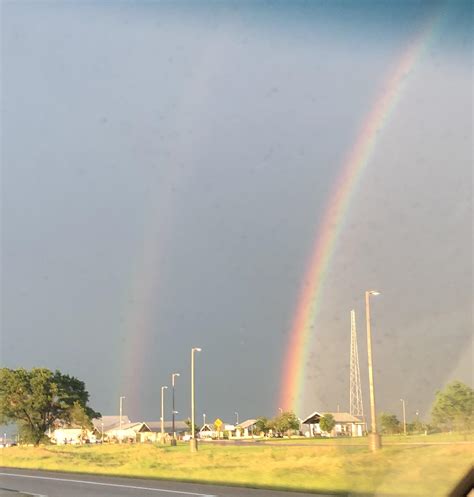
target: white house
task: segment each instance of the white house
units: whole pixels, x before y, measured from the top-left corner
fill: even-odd
[[[311,437],[324,435],[329,436],[363,436],[365,429],[365,421],[346,412],[326,412],[322,413],[315,411],[305,419],[302,421],[302,425],[307,425],[309,430],[306,430],[305,435]],[[331,433],[326,433],[321,430],[319,423],[321,418],[328,414],[332,415],[336,424]]]
[[[141,441],[141,434],[145,432],[151,432],[150,428],[145,423],[141,422],[131,423],[124,423],[122,420],[122,424],[114,425],[110,427],[104,431],[105,435],[109,441],[112,440],[122,441],[139,442]]]
[[[95,435],[92,431],[88,430],[84,430],[80,428],[56,428],[51,434],[50,438],[52,442],[58,445],[63,445],[67,444],[76,445],[83,443],[87,440],[90,443],[96,443],[97,440]]]
[[[250,419],[238,424],[235,428],[235,435],[234,433],[235,438],[248,438],[253,436],[254,430],[255,425],[257,421],[256,419]]]
[[[206,423],[200,428],[198,436],[201,439],[208,439],[217,438],[218,434],[213,425]]]
[[[162,436],[161,429],[161,421],[146,421],[145,423],[151,431],[147,432],[143,432],[139,433],[141,442],[151,441],[152,442],[161,441]],[[176,437],[179,439],[191,431],[185,421],[175,421],[175,427]],[[165,421],[163,425],[165,436],[165,440],[170,439],[173,434],[173,426],[172,421]]]

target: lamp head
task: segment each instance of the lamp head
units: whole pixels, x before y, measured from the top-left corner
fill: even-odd
[[[198,347],[194,347],[192,350],[197,352],[201,352],[202,350],[202,349]]]
[[[380,292],[379,292],[375,290],[370,290],[368,293],[373,296],[377,296],[380,295]]]

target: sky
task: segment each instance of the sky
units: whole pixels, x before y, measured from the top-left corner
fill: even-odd
[[[203,348],[196,358],[197,414],[229,421],[277,413],[283,364],[292,324],[320,222],[346,156],[396,62],[429,17],[439,12],[441,22],[426,50],[409,75],[398,104],[377,137],[376,146],[351,201],[327,273],[320,313],[315,321],[299,416],[318,411],[349,410],[350,309],[356,309],[364,403],[368,412],[364,291],[374,287],[382,293],[372,304],[377,408],[400,415],[400,398],[405,398],[409,419],[418,411],[427,419],[435,391],[454,378],[472,384],[472,7],[470,2],[303,1],[203,2],[71,1],[2,2],[2,128],[1,361],[7,367],[49,367],[85,380],[93,408],[105,414],[117,414],[120,395],[125,395],[124,412],[135,420],[159,420],[161,385],[169,385],[171,372],[181,372],[176,385],[177,417],[189,417],[191,347]]]

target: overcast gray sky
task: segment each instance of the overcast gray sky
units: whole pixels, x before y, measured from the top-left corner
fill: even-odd
[[[176,399],[181,417],[189,416],[189,348],[202,346],[197,362],[198,412],[232,421],[237,410],[241,418],[276,414],[286,343],[321,216],[344,160],[390,71],[437,5],[433,2],[30,2],[2,3],[2,364],[11,367],[44,366],[73,374],[86,382],[95,408],[105,414],[117,413],[119,395],[127,396],[125,411],[135,419],[159,419],[159,386],[168,384],[171,371],[181,371]],[[472,382],[472,7],[470,2],[449,2],[442,8],[442,23],[424,57],[416,64],[392,117],[377,139],[377,146],[351,204],[328,274],[321,312],[315,325],[301,416],[313,410],[348,410],[350,308],[358,312],[361,373],[366,384],[366,349],[364,345],[363,291],[374,286],[384,294],[373,303],[378,408],[398,413],[401,396],[406,399],[409,418],[418,409],[426,415],[435,391],[451,378]]]

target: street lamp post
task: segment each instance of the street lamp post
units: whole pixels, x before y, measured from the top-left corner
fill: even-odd
[[[203,413],[203,427],[206,423],[206,415],[207,414]]]
[[[104,441],[104,424],[105,423],[101,422],[101,441],[102,445]]]
[[[372,290],[365,292],[366,315],[367,335],[368,362],[369,384],[370,401],[371,417],[371,432],[369,435],[369,445],[372,450],[375,451],[381,448],[381,438],[377,431],[375,397],[374,386],[373,370],[372,347],[371,329],[370,306],[370,297],[373,296],[379,295],[379,292]]]
[[[239,413],[237,412],[233,413],[236,415],[236,424],[239,425]]]
[[[405,401],[404,399],[400,399],[401,403],[402,403],[403,419],[403,428],[404,434],[406,437],[407,433],[406,416]]]
[[[164,390],[168,388],[167,386],[162,386],[161,389],[161,441],[163,444],[164,440],[164,431],[165,433],[164,426]]]
[[[172,428],[173,436],[171,442],[171,446],[176,446],[177,445],[175,428],[175,413],[176,415],[175,406],[175,378],[180,376],[180,373],[172,373],[171,378],[172,376]]]
[[[123,401],[125,398],[125,396],[120,396],[119,409],[119,421],[120,439],[120,444],[122,441],[123,436],[122,431],[122,419],[123,405]]]
[[[197,441],[195,437],[195,393],[194,370],[194,358],[195,352],[201,352],[202,349],[197,347],[193,347],[191,351],[191,441],[190,439],[191,452],[197,452]]]
[[[278,407],[278,409],[280,412],[281,415],[283,413],[283,409],[280,407]]]

